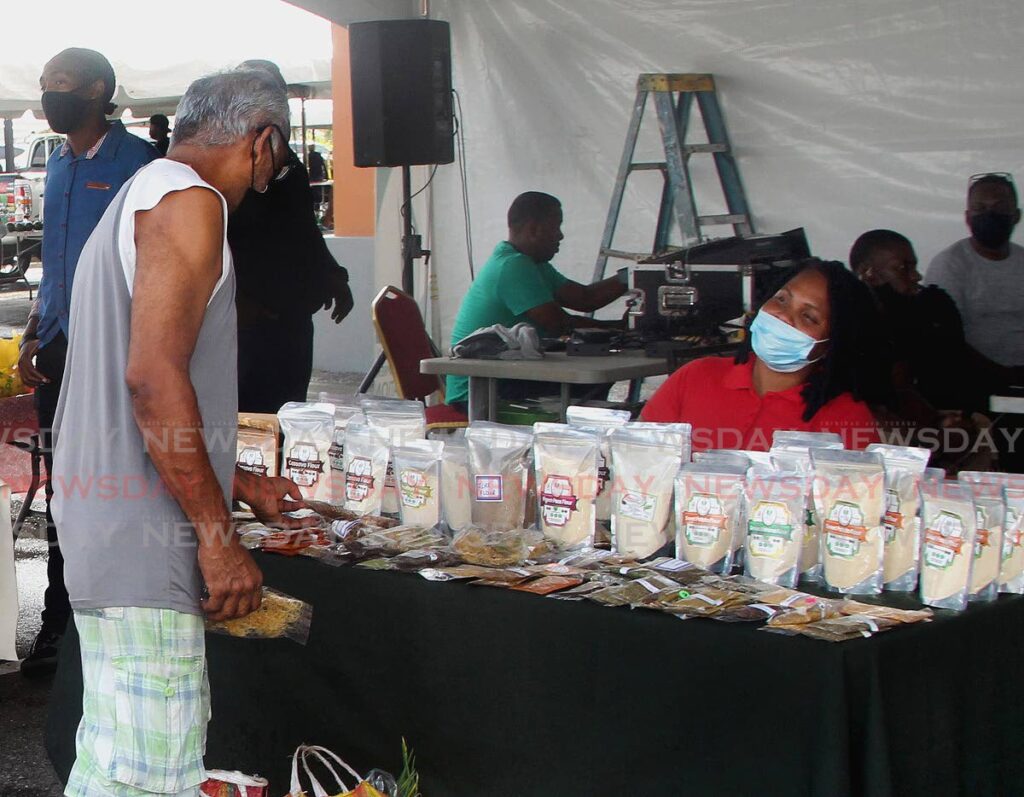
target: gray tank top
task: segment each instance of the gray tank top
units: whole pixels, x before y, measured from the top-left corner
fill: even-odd
[[[81,609],[123,606],[170,609],[201,615],[196,534],[175,499],[168,492],[148,455],[134,417],[131,397],[125,383],[132,303],[118,244],[118,232],[128,190],[141,172],[119,191],[80,254],[71,306],[69,344],[62,388],[56,413],[52,509],[65,562],[65,578],[72,606]],[[237,407],[237,336],[234,271],[230,268],[209,302],[190,365],[190,377],[197,395],[209,457],[226,502],[230,502],[236,453]]]

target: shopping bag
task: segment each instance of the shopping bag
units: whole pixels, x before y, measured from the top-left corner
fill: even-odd
[[[206,770],[206,780],[200,785],[200,796],[205,797],[267,797],[268,780],[257,775],[245,775],[237,771]]]
[[[312,797],[389,797],[371,785],[337,755],[326,748],[313,745],[300,745],[293,756],[291,776],[291,785],[288,797],[309,797],[308,793],[303,789],[299,772],[300,762],[313,791]],[[335,782],[335,790],[329,792],[320,782],[312,772],[309,765],[310,759],[319,761],[331,775]],[[330,760],[339,764],[352,779],[354,786],[351,790]]]
[[[20,352],[20,342],[23,335],[19,334],[11,338],[0,338],[0,397],[10,397],[27,392],[22,380],[20,372],[17,368]]]

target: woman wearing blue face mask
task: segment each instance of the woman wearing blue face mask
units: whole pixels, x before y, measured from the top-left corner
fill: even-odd
[[[867,289],[841,263],[808,259],[787,282],[764,303],[750,325],[747,340],[735,358],[708,357],[688,363],[673,374],[648,401],[642,413],[643,420],[659,422],[687,422],[693,425],[693,450],[716,448],[768,450],[775,430],[827,431],[841,433],[848,448],[861,449],[879,439],[875,419],[866,402],[879,400],[887,394],[887,354],[881,340],[877,310]]]

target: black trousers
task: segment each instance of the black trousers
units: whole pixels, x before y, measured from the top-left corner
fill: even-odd
[[[311,315],[293,319],[265,320],[255,324],[239,328],[238,351],[239,410],[245,412],[276,413],[284,403],[291,401],[306,401],[312,370],[313,348],[313,323]]]
[[[59,633],[63,632],[71,613],[71,609],[64,578],[64,559],[59,546],[58,533],[51,514],[53,450],[53,440],[52,429],[63,377],[67,350],[67,340],[62,333],[36,353],[36,366],[51,381],[35,389],[35,400],[40,429],[40,440],[47,477],[45,490],[46,500],[47,539],[49,543],[47,569],[48,584],[45,591],[42,618],[43,629]]]

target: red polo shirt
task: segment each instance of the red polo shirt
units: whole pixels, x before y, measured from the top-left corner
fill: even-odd
[[[806,404],[801,395],[802,385],[780,392],[771,392],[759,397],[753,386],[754,356],[746,364],[736,364],[732,358],[709,357],[693,361],[678,369],[655,393],[645,406],[640,417],[646,422],[687,422],[693,426],[693,451],[700,451],[717,448],[765,451],[770,449],[774,430],[788,430],[840,433],[847,448],[862,449],[879,439],[876,422],[868,406],[845,393],[829,401],[808,421],[802,420]]]

